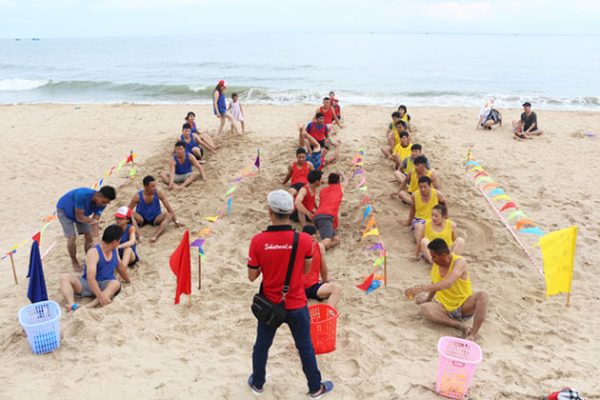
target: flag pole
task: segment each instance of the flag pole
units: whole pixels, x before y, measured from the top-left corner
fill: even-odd
[[[198,253],[198,290],[201,290],[201,255],[202,254]]]
[[[387,252],[388,251],[384,250],[384,286],[388,287],[387,286]]]
[[[13,257],[13,253],[11,252],[9,255],[11,262],[13,274],[14,280],[16,285],[18,285],[18,280],[17,278],[15,265]]]

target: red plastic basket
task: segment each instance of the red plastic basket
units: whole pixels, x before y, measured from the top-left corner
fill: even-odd
[[[310,332],[315,354],[322,354],[331,352],[335,350],[336,344],[337,319],[339,315],[338,311],[334,308],[326,304],[317,304],[309,307],[309,311],[311,320],[311,327]]]

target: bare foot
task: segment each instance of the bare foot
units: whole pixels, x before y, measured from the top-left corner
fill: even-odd
[[[462,325],[457,329],[460,329],[463,334],[463,337],[466,338],[471,336],[472,327],[471,329],[471,327],[464,324],[460,324]]]
[[[158,239],[157,237],[152,237],[149,241],[152,243],[156,243]]]
[[[481,338],[481,336],[477,334],[470,334],[466,336],[465,335],[465,340],[470,340],[468,341],[476,342],[480,340]]]

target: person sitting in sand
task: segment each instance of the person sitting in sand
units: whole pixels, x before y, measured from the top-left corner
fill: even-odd
[[[343,197],[343,186],[346,180],[343,174],[339,173],[330,173],[328,177],[328,186],[320,190],[319,197],[319,204],[317,209],[313,214],[312,222],[319,231],[321,242],[324,246],[326,251],[340,244],[340,238],[337,234],[336,230],[338,225],[338,216],[339,210]]]
[[[277,190],[270,193],[267,198],[269,218],[272,224],[263,232],[259,233],[252,238],[249,248],[247,263],[247,274],[249,282],[254,282],[262,273],[261,293],[270,303],[277,304],[282,302],[282,295],[288,264],[291,258],[295,234],[289,220],[294,207],[292,195],[283,190]],[[333,389],[333,383],[329,381],[322,381],[310,334],[310,319],[303,281],[303,273],[309,271],[312,254],[312,242],[310,236],[304,233],[298,233],[296,251],[290,274],[289,289],[285,298],[285,320],[291,332],[302,363],[302,368],[308,383],[308,398],[319,398]],[[261,321],[257,321],[256,338],[252,354],[252,372],[247,381],[250,390],[257,395],[263,393],[266,379],[266,367],[270,347],[279,328],[270,326]]]
[[[340,300],[342,288],[338,285],[329,281],[328,276],[328,271],[325,256],[326,251],[324,246],[316,240],[315,235],[317,231],[315,227],[311,225],[303,226],[302,232],[309,234],[313,237],[313,255],[311,263],[310,270],[304,274],[304,282],[305,292],[307,299],[313,299],[320,302],[324,302],[335,308]]]
[[[336,96],[335,92],[334,91],[330,91],[329,96],[331,104],[337,117],[339,121],[342,121],[341,108],[339,104],[339,100]]]
[[[171,221],[178,227],[184,226],[177,221],[176,215],[164,193],[156,188],[156,182],[153,176],[149,175],[143,178],[143,184],[144,188],[135,194],[132,198],[129,205],[129,209],[136,209],[133,213],[133,221],[134,227],[142,227],[146,225],[159,226],[151,240],[155,243],[163,233]],[[161,207],[161,201],[167,210],[167,213],[162,212]],[[141,241],[141,233],[139,237]]]
[[[494,108],[494,99],[489,99],[481,109],[479,115],[479,120],[476,128],[478,129],[481,128],[491,130],[493,125],[497,125],[502,126],[502,115],[498,109]]]
[[[418,261],[422,255],[429,264],[433,263],[430,252],[427,247],[432,240],[439,238],[444,239],[453,254],[460,255],[463,251],[465,242],[463,238],[457,236],[457,231],[456,224],[448,218],[447,207],[443,204],[437,204],[432,208],[431,219],[426,220],[425,224],[417,224],[415,227],[416,251],[414,260]]]
[[[228,110],[232,115],[235,121],[239,123],[241,127],[242,134],[244,134],[245,130],[244,115],[241,103],[240,104],[238,93],[233,93],[231,97],[231,101],[228,106]]]
[[[308,176],[309,172],[314,170],[314,166],[310,162],[306,161],[306,149],[300,146],[296,151],[296,161],[290,164],[286,175],[283,180],[282,184],[285,185],[291,178],[291,185],[287,191],[294,197],[300,189],[305,185],[308,184]]]
[[[397,111],[392,114],[392,122],[389,126],[386,135],[387,145],[381,147],[380,149],[385,158],[391,159],[397,146],[399,146],[401,141],[400,132],[407,132],[407,124],[400,119],[400,115]],[[410,134],[409,136],[409,143],[410,141]]]
[[[405,158],[400,166],[399,170],[394,172],[395,177],[399,182],[403,182],[406,177],[412,174],[415,166],[414,162],[418,157],[422,155],[422,145],[418,144],[411,144],[411,155]],[[430,167],[429,161],[427,161],[426,167],[429,171]]]
[[[319,112],[315,114],[314,119],[305,126],[305,132],[312,137],[318,142],[321,147],[321,149],[325,149],[327,146],[326,140],[329,136],[330,129],[328,127],[325,123],[325,116]]]
[[[488,293],[482,291],[473,293],[471,284],[470,275],[466,261],[461,257],[451,252],[443,239],[438,238],[430,242],[428,246],[433,260],[433,265],[431,271],[431,284],[414,286],[405,291],[405,296],[409,299],[415,298],[415,302],[420,305],[420,313],[428,320],[438,324],[455,328],[462,331],[467,340],[479,340],[479,331],[486,317],[489,299]],[[474,316],[473,326],[469,327],[464,323]],[[427,293],[426,296],[414,297],[421,293]]]
[[[220,80],[217,85],[213,91],[213,110],[216,117],[220,119],[220,124],[218,130],[218,135],[222,135],[226,121],[229,120],[231,124],[231,129],[232,133],[236,134],[240,133],[238,128],[237,123],[231,113],[227,111],[226,97],[224,93],[227,87],[225,80]]]
[[[337,116],[334,109],[331,105],[331,99],[328,97],[324,97],[323,100],[322,106],[318,108],[315,114],[319,113],[323,114],[324,118],[324,122],[331,131],[334,127],[334,124],[337,124],[340,128],[344,128]],[[332,133],[336,133],[333,130]]]
[[[292,215],[292,219],[300,223],[303,228],[310,223],[317,208],[317,203],[316,201],[318,189],[321,183],[322,172],[318,170],[314,170],[308,173],[308,184],[303,186],[299,191],[295,199],[295,211]]]
[[[407,113],[407,107],[404,105],[400,105],[398,108],[398,112],[400,116],[399,119],[400,119],[406,123],[406,127],[405,128],[408,132],[412,132],[414,130],[411,126],[411,118],[410,114]]]
[[[408,131],[401,131],[399,134],[400,142],[394,147],[393,152],[391,159],[392,159],[395,165],[396,170],[399,170],[402,164],[406,158],[410,157],[412,150],[412,146],[410,142],[410,137]]]
[[[415,240],[420,240],[417,236],[416,225],[420,224],[424,225],[425,221],[432,218],[432,211],[435,205],[440,204],[446,205],[445,199],[442,193],[431,187],[432,181],[428,176],[421,176],[418,181],[418,190],[411,195],[411,207],[407,221],[405,226],[410,226],[415,233]]]
[[[180,190],[188,186],[201,176],[201,180],[206,180],[204,169],[196,159],[195,157],[190,157],[190,153],[186,151],[186,144],[179,140],[175,145],[175,153],[171,159],[168,172],[166,171],[161,172],[160,175],[163,180],[168,186],[168,190]],[[192,167],[196,167],[197,171],[193,171]]]
[[[104,306],[110,304],[114,296],[120,291],[121,285],[114,275],[116,269],[124,282],[129,283],[130,281],[125,265],[122,263],[117,250],[120,244],[120,240],[124,232],[118,225],[110,225],[104,230],[101,242],[88,250],[82,276],[75,274],[62,274],[60,278],[60,290],[66,302],[67,310],[72,311],[76,310],[79,306],[75,301],[75,295],[82,297],[92,297],[96,299],[87,306],[94,307],[98,304]]]
[[[99,220],[102,213],[105,208],[110,202],[116,198],[116,190],[110,186],[103,186],[100,190],[96,191],[88,188],[80,188],[72,190],[63,195],[57,203],[57,209],[56,214],[63,230],[64,235],[67,239],[67,250],[72,262],[73,270],[80,273],[82,270],[77,258],[76,241],[76,234],[84,235],[84,249],[86,253],[98,239],[99,235]]]
[[[185,120],[191,127],[191,133],[198,135],[199,140],[199,144],[205,149],[214,153],[219,147],[208,133],[199,131],[195,122],[196,117],[195,113],[191,111],[187,113]]]
[[[406,204],[412,204],[412,194],[418,190],[418,184],[421,177],[426,176],[430,179],[434,188],[439,189],[439,183],[436,172],[432,169],[430,169],[428,159],[422,155],[414,159],[414,168],[411,173],[402,178],[404,175],[395,170],[395,177],[401,184],[400,188],[392,196],[397,196]]]
[[[136,228],[132,222],[132,212],[131,208],[122,205],[115,214],[116,225],[120,227],[123,231],[123,232],[118,249],[119,255],[124,265],[129,266],[133,266],[140,259],[137,253],[136,238]]]
[[[526,102],[522,104],[524,111],[522,114],[519,121],[513,121],[513,130],[515,134],[515,139],[525,139],[531,136],[538,136],[544,133],[539,127],[536,113],[531,110],[531,102]]]
[[[341,140],[333,140],[329,137],[322,141],[326,147],[322,147],[318,141],[314,137],[307,133],[303,125],[299,123],[298,125],[299,135],[299,147],[305,148],[307,151],[307,159],[313,166],[315,170],[321,170],[326,165],[332,164],[336,162],[339,156],[341,144]]]
[[[203,160],[204,153],[203,149],[199,145],[200,139],[198,135],[191,133],[191,127],[188,122],[182,125],[182,133],[179,140],[186,144],[185,145],[186,152],[194,155],[197,160],[203,163],[202,158]]]

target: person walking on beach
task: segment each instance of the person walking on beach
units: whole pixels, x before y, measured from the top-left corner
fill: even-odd
[[[238,93],[233,93],[231,97],[231,101],[229,104],[228,109],[231,113],[233,117],[236,122],[240,123],[242,135],[245,131],[244,115],[241,103],[240,103]]]
[[[153,176],[149,175],[143,178],[143,189],[137,192],[132,198],[129,205],[130,210],[136,209],[133,213],[133,223],[135,227],[141,227],[148,225],[158,227],[154,235],[149,241],[156,242],[163,233],[171,221],[178,227],[182,227],[184,224],[179,223],[173,210],[165,194],[156,188],[156,182]],[[161,202],[165,207],[168,212],[162,212],[161,207]],[[139,236],[141,241],[141,232]]]
[[[231,129],[234,134],[239,134],[238,126],[231,113],[227,111],[226,98],[224,92],[227,88],[226,84],[224,80],[220,80],[215,88],[213,92],[213,110],[216,117],[220,119],[220,123],[218,131],[219,135],[223,133],[224,126],[226,122],[226,119],[230,121],[231,125]]]
[[[120,240],[123,234],[122,228],[117,225],[111,225],[104,230],[101,242],[87,251],[85,266],[82,277],[76,274],[62,274],[60,278],[60,290],[67,304],[67,310],[74,311],[79,307],[74,298],[76,294],[81,297],[92,297],[96,298],[88,306],[93,307],[99,304],[103,306],[110,304],[114,296],[120,291],[121,285],[115,276],[115,269],[124,281],[129,284],[130,280],[125,265],[122,263],[117,250],[120,244]]]
[[[188,186],[192,183],[200,176],[202,180],[206,180],[206,176],[202,165],[192,156],[186,150],[186,144],[182,141],[178,141],[175,146],[175,153],[170,161],[169,167],[169,171],[163,171],[159,174],[163,180],[168,186],[168,190],[180,190]],[[193,171],[192,167],[196,168],[199,172]]]
[[[526,102],[522,104],[524,112],[521,114],[520,121],[513,121],[513,130],[517,138],[524,139],[530,136],[541,136],[544,132],[539,127],[536,113],[531,110],[531,102]]]
[[[338,285],[329,281],[329,275],[325,255],[325,249],[323,245],[316,240],[315,235],[317,231],[315,227],[311,225],[303,226],[303,232],[313,236],[313,255],[310,268],[308,272],[304,274],[304,286],[307,299],[313,299],[320,302],[324,302],[335,308],[340,299],[342,288]]]
[[[110,202],[116,198],[116,190],[110,186],[105,186],[97,191],[87,188],[80,188],[69,191],[60,198],[57,204],[57,216],[63,230],[64,235],[67,239],[67,250],[72,262],[73,270],[80,273],[82,269],[77,259],[76,250],[76,234],[84,235],[84,249],[86,253],[91,248],[94,241],[98,241],[99,233],[99,220],[102,213],[105,208]]]
[[[309,235],[302,233],[295,233],[291,226],[290,217],[294,207],[292,195],[283,190],[277,190],[270,193],[267,198],[269,216],[271,223],[267,230],[254,236],[250,242],[247,269],[249,282],[254,282],[262,273],[261,292],[266,299],[275,304],[284,301],[285,313],[285,322],[289,327],[299,354],[305,376],[308,382],[308,395],[312,398],[318,398],[333,389],[333,383],[329,381],[322,381],[310,335],[310,319],[304,287],[303,273],[308,272],[310,268],[312,255],[312,241]],[[252,372],[247,382],[254,394],[261,394],[264,390],[268,352],[278,329],[258,320],[256,338],[252,355]],[[288,269],[288,263],[292,268],[287,295],[283,295],[285,281]],[[295,234],[297,238],[295,258],[291,260]]]
[[[431,284],[415,286],[405,290],[405,297],[411,300],[421,293],[428,293],[425,297],[419,297],[414,300],[420,307],[420,313],[428,320],[438,324],[455,328],[463,332],[466,339],[475,341],[479,339],[479,331],[486,317],[489,300],[488,294],[482,291],[473,293],[468,267],[465,259],[452,253],[443,239],[438,238],[430,242],[428,246],[432,256],[433,264],[431,271]],[[469,327],[464,323],[474,316],[473,326]]]

